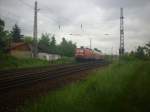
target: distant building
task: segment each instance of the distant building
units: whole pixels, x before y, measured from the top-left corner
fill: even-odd
[[[20,58],[32,58],[33,56],[33,51],[32,53],[33,49],[33,48],[31,44],[29,44],[22,42],[13,43],[15,42],[11,43],[10,48],[8,50],[9,54],[15,57]],[[52,60],[56,60],[61,58],[61,56],[57,54],[52,54],[41,52],[38,53],[38,58],[44,60],[51,61]]]
[[[10,54],[11,55],[18,58],[31,58],[32,56],[32,46],[33,45],[22,42],[18,42],[16,43],[11,43],[10,45],[10,49],[9,47],[8,51]]]
[[[40,52],[39,54],[38,52],[38,58],[41,59],[49,61],[54,60],[60,59],[61,57],[61,56],[56,54],[52,54],[44,53]]]

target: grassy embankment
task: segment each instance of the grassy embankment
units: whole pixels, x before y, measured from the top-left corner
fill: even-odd
[[[49,95],[44,97],[40,98],[39,102],[38,102],[34,104],[28,102],[21,110],[24,112],[145,112],[143,111],[148,112],[150,109],[150,102],[149,104],[150,98],[150,61],[143,61],[136,59],[128,59],[121,61],[118,64],[117,62],[111,65],[107,68],[90,73],[90,74],[94,74],[87,78],[87,80],[76,83],[56,91],[49,93]]]
[[[53,61],[49,61],[37,59],[29,58],[16,58],[9,55],[4,54],[0,54],[0,70],[14,69],[23,68],[37,67],[51,65],[57,64],[72,63],[74,62],[73,58],[70,58],[64,57],[61,59]]]

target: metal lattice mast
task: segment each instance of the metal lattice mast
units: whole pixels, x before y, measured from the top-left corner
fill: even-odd
[[[123,8],[121,8],[120,11],[120,42],[119,55],[123,55],[124,53],[124,23],[123,18],[124,20],[123,12]]]

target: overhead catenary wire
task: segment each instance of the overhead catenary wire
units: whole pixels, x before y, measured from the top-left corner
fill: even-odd
[[[48,21],[50,19],[50,20],[53,20],[51,22],[54,21],[55,23],[58,23],[57,28],[58,28],[58,31],[63,31],[63,25],[62,24],[61,21],[58,20],[59,19],[53,16],[53,18],[52,17],[48,17],[48,15],[44,14],[45,11],[47,11],[48,13],[51,13],[49,11],[51,11],[53,13],[49,15],[53,15],[54,12],[54,10],[46,6],[45,7],[40,7],[40,9],[41,11],[40,11],[40,14],[42,14],[44,17],[46,17]],[[34,6],[33,6],[23,0],[18,0],[21,4],[31,9],[34,9]],[[69,21],[69,19],[66,18],[64,18],[65,21]],[[82,28],[80,29],[83,30],[82,23],[81,26]],[[19,18],[20,18],[20,17]],[[17,20],[16,20],[17,21]],[[17,23],[17,22],[16,22]]]
[[[60,18],[54,16],[54,12],[56,12],[51,8],[49,8],[49,6],[44,7],[46,6],[42,7],[40,7],[40,11],[41,9],[40,14],[41,14],[48,20],[52,22],[54,21],[56,23],[57,31],[63,31],[63,27],[64,28],[61,22],[61,21],[58,20],[61,19],[59,20],[64,19],[62,18]],[[20,1],[21,4],[26,6],[27,7],[34,9],[34,7],[27,2],[23,0],[17,0]],[[79,24],[78,28],[79,26],[82,32],[85,32],[85,28],[84,28],[83,24]],[[68,23],[69,19],[67,18],[63,18],[65,19],[62,21],[67,21]],[[45,14],[45,10],[47,13],[48,14]],[[80,35],[78,33],[75,35]],[[51,13],[52,11],[52,15]],[[50,15],[52,16],[49,16]]]
[[[29,8],[34,9],[34,6],[31,5],[26,2],[22,1],[24,0],[19,0],[20,2]]]

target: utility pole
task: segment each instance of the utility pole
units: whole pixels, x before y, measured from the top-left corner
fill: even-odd
[[[33,34],[33,57],[36,58],[38,53],[38,49],[37,36],[37,31],[38,33],[37,28],[37,13],[39,10],[37,7],[37,1],[35,1],[34,14],[34,21]]]
[[[124,53],[124,23],[123,18],[124,20],[123,12],[123,8],[121,8],[120,11],[120,43],[119,54],[121,57]]]

